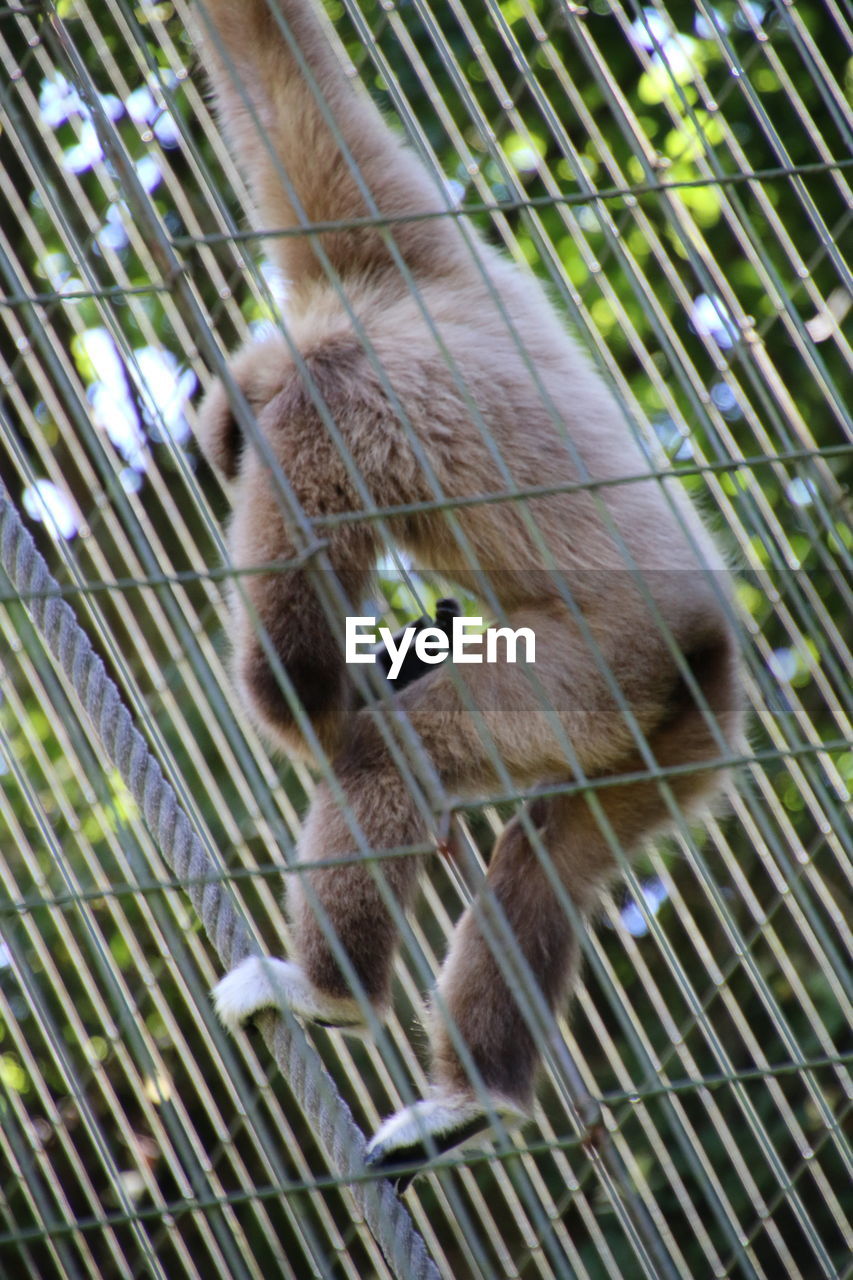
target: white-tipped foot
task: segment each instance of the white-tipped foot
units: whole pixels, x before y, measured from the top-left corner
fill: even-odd
[[[367,1146],[366,1163],[375,1168],[414,1164],[428,1161],[437,1155],[468,1144],[491,1128],[495,1117],[499,1117],[505,1128],[515,1128],[526,1122],[529,1117],[526,1112],[513,1102],[493,1095],[486,1105],[467,1095],[437,1094],[403,1109],[385,1120]]]
[[[295,962],[250,955],[216,984],[211,993],[216,1014],[227,1029],[233,1033],[252,1015],[265,1008],[289,1008],[301,1018],[340,1030],[362,1033],[366,1028],[364,1012],[359,1002],[353,998],[328,996],[317,990]]]

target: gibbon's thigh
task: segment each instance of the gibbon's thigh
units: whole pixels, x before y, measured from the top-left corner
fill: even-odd
[[[340,744],[350,696],[343,652],[329,621],[317,576],[306,569],[284,567],[299,557],[275,482],[261,459],[251,452],[244,460],[234,488],[234,506],[229,535],[230,555],[235,568],[252,570],[241,576],[231,593],[231,639],[235,676],[255,715],[267,731],[290,751],[303,749],[302,736],[268,649],[281,664],[325,751],[334,752]],[[326,552],[337,576],[337,583],[347,599],[356,601],[366,588],[376,552],[373,531],[366,525],[346,525],[330,531],[324,540]]]
[[[257,570],[266,565],[285,564],[299,558],[276,465],[302,511],[310,518],[349,514],[422,497],[413,463],[379,393],[366,374],[364,357],[349,344],[328,342],[304,360],[314,389],[344,442],[337,441],[297,369],[285,363],[279,373],[280,389],[258,412],[257,427],[265,448],[250,441],[234,443],[227,402],[221,394],[211,394],[206,437],[209,455],[231,469],[233,510],[229,535],[230,556],[236,568]],[[289,749],[302,749],[301,735],[266,648],[271,645],[326,752],[333,753],[341,744],[353,696],[341,646],[327,614],[328,596],[336,598],[331,578],[324,593],[318,590],[318,575],[298,568],[246,573],[233,593],[232,632],[237,677],[261,723]],[[324,526],[317,531],[341,592],[354,613],[365,593],[379,551],[376,524],[368,519]],[[251,397],[260,395],[261,375],[252,378],[253,347],[238,357],[240,383]]]

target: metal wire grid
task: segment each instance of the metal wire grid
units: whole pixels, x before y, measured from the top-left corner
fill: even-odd
[[[422,154],[456,156],[466,211],[483,210],[510,253],[541,268],[612,379],[635,423],[665,416],[686,481],[707,491],[744,568],[761,572],[744,600],[757,735],[733,817],[698,843],[681,825],[672,851],[651,854],[646,872],[667,903],[660,916],[632,874],[636,935],[618,902],[586,943],[588,979],[550,1064],[536,1125],[490,1152],[449,1158],[407,1197],[432,1254],[446,1275],[837,1275],[846,1264],[848,1152],[841,1133],[847,1105],[844,877],[849,653],[842,624],[844,544],[839,469],[849,428],[838,370],[849,369],[849,344],[841,322],[852,287],[841,249],[849,223],[849,119],[832,49],[816,44],[803,12],[783,5],[695,9],[708,58],[690,60],[681,7],[606,5],[606,26],[575,6],[423,4],[347,12],[362,75],[379,81]],[[74,5],[70,51],[33,5],[0,10],[6,211],[1,219],[4,482],[29,498],[77,608],[261,938],[280,946],[279,879],[311,782],[298,767],[283,778],[243,717],[222,664],[221,499],[162,402],[145,403],[146,349],[167,347],[192,370],[211,357],[186,299],[190,280],[224,349],[273,306],[252,235],[234,224],[246,195],[201,98],[179,6]],[[0,1000],[5,1176],[0,1256],[36,1275],[388,1275],[387,1264],[319,1157],[284,1087],[247,1042],[228,1043],[212,1021],[205,993],[217,975],[181,894],[118,782],[100,767],[98,748],[18,605],[4,602],[3,815],[8,827]],[[398,969],[401,999],[381,1049],[318,1034],[324,1057],[366,1127],[425,1084],[412,1020],[469,887],[443,863],[431,876]],[[43,86],[75,82],[75,50],[101,94],[154,93],[151,113],[129,111],[117,136],[126,153],[101,154],[85,110],[69,112],[63,136],[49,128]],[[99,425],[83,335],[102,326],[110,335],[147,438],[116,441]],[[616,39],[631,47],[637,72],[674,88],[657,103],[691,142],[688,169],[669,167],[614,67]],[[793,160],[765,93],[770,73],[809,148]],[[768,299],[763,316],[742,313],[740,262]],[[64,535],[39,479],[59,488],[78,536]],[[844,10],[827,4],[824,31],[851,47]],[[716,256],[714,231],[726,227],[739,263]],[[408,102],[413,83],[429,99],[434,121]],[[690,192],[714,193],[712,226]],[[606,105],[591,111],[579,65]],[[69,163],[68,129],[91,154]],[[814,430],[802,406],[818,400],[823,418]],[[158,182],[146,190],[144,157],[156,160]],[[144,471],[127,466],[134,442],[144,452]],[[696,314],[697,293],[710,301],[712,319]]]

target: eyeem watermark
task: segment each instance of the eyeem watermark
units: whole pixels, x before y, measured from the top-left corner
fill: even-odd
[[[369,617],[347,617],[345,633],[345,659],[347,663],[371,664],[377,661],[376,643],[384,645],[390,659],[389,678],[394,681],[399,675],[406,657],[412,647],[419,660],[428,665],[441,663],[449,656],[454,663],[460,664],[509,662],[514,664],[518,659],[519,643],[523,643],[522,661],[535,664],[535,632],[530,628],[491,627],[483,630],[483,618],[457,616],[452,619],[451,636],[437,626],[408,626],[396,635],[387,627],[376,628],[375,618]]]

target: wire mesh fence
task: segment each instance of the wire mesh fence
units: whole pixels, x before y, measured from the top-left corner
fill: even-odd
[[[836,1277],[849,1269],[849,1026],[850,532],[844,480],[849,451],[850,165],[851,15],[837,3],[559,4],[544,0],[377,4],[342,0],[328,9],[357,74],[441,180],[428,221],[476,228],[541,278],[611,384],[656,470],[699,498],[733,565],[752,722],[749,748],[733,761],[726,812],[688,824],[635,859],[584,942],[584,975],[569,1015],[552,1023],[528,990],[531,1022],[546,1063],[532,1123],[434,1161],[404,1196],[416,1232],[442,1276]],[[2,479],[212,860],[203,884],[222,890],[255,943],[276,956],[288,943],[281,897],[315,779],[305,765],[269,752],[244,711],[227,659],[228,593],[265,564],[233,569],[222,538],[228,497],[193,442],[197,395],[240,340],[280,329],[282,285],[245,218],[250,196],[205,102],[205,81],[183,2],[0,6]],[[221,1030],[207,996],[222,968],[178,875],[45,639],[29,599],[2,585],[0,1000],[0,1271],[40,1276],[381,1276],[423,1273],[395,1255],[359,1193],[379,1176],[330,1152],[299,1107],[325,1070],[364,1131],[426,1090],[425,995],[497,838],[531,794],[499,782],[475,797],[431,797],[412,750],[410,784],[428,813],[453,813],[455,857],[431,857],[395,969],[394,1014],[365,1041],[314,1028],[291,1085],[262,1042]],[[415,572],[392,544],[380,566],[380,614],[399,623],[434,605],[443,585]],[[529,513],[561,483],[545,474],[529,493],[512,484],[465,501]],[[465,514],[439,492],[418,503],[367,507],[379,531],[436,509]],[[309,518],[286,506],[307,555],[353,512]],[[387,864],[419,853],[405,844],[367,855]],[[511,970],[515,949],[497,936]]]

